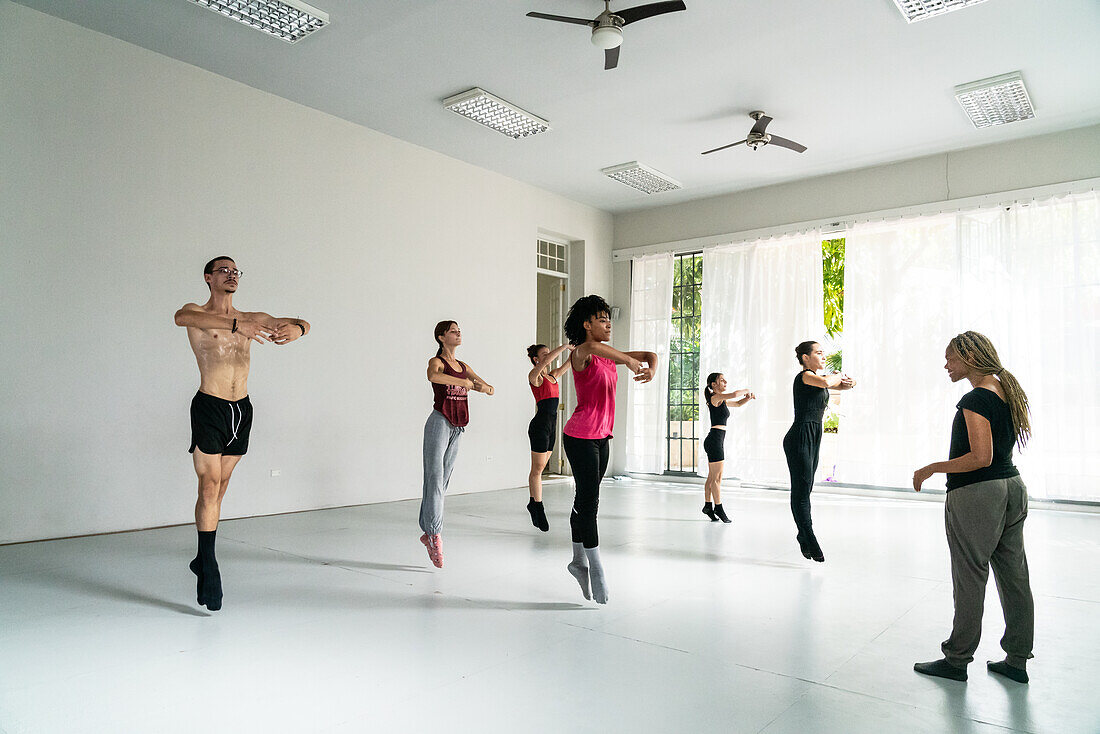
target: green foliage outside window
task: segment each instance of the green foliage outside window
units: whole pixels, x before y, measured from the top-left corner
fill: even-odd
[[[701,329],[701,305],[702,255],[676,257],[674,264],[673,305],[669,369],[669,422],[697,420],[699,413],[698,385],[699,379],[699,349]]]
[[[822,244],[823,262],[824,306],[825,326],[828,337],[837,338],[843,331],[844,285],[844,265],[845,243],[844,238],[824,240]]]

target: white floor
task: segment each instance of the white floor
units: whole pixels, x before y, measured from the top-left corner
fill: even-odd
[[[922,677],[912,672],[913,661],[936,659],[951,621],[951,594],[940,503],[814,495],[815,524],[828,561],[820,566],[799,556],[785,492],[726,489],[732,525],[711,524],[700,514],[701,488],[652,482],[606,481],[600,513],[601,545],[612,596],[605,608],[584,601],[564,566],[569,559],[568,512],[572,487],[560,484],[546,490],[552,530],[544,535],[528,525],[524,489],[449,497],[444,540],[446,567],[435,571],[417,540],[417,501],[224,522],[219,531],[219,556],[226,589],[225,607],[215,614],[194,606],[194,579],[185,566],[194,553],[194,531],[185,527],[0,548],[0,733],[20,732],[699,732],[892,734],[910,732],[1100,733],[1100,516],[1032,509],[1026,535],[1036,601],[1037,637],[1029,687],[987,675],[983,661],[1000,658],[1001,613],[991,581],[984,637],[966,684]]]

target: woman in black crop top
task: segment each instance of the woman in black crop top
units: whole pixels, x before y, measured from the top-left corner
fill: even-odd
[[[822,377],[816,373],[825,367],[824,351],[818,342],[807,341],[798,345],[795,350],[796,358],[802,368],[793,380],[794,422],[782,441],[791,480],[791,509],[798,532],[796,539],[805,558],[823,562],[824,556],[812,527],[810,500],[814,477],[818,464],[823,431],[822,418],[829,399],[829,389],[847,390],[855,387],[856,381],[841,372]]]
[[[988,572],[991,564],[1003,608],[1006,630],[1000,644],[1007,655],[1004,661],[987,663],[988,670],[1018,682],[1027,683],[1026,661],[1031,657],[1034,632],[1034,609],[1023,539],[1023,527],[1027,514],[1027,490],[1011,460],[1014,442],[1022,448],[1030,436],[1028,399],[1015,377],[1003,367],[989,338],[970,330],[953,338],[945,351],[945,368],[952,383],[967,379],[973,388],[959,400],[952,428],[948,461],[931,463],[913,472],[913,486],[917,492],[933,473],[947,473],[945,518],[953,584],[954,616],[951,636],[940,645],[945,658],[913,666],[918,673],[966,681],[966,668],[979,644]]]
[[[726,424],[730,413],[729,406],[740,407],[756,396],[746,388],[727,393],[727,383],[722,373],[712,373],[708,376],[704,394],[705,401],[709,412],[711,428],[703,444],[709,462],[708,475],[705,484],[705,502],[702,512],[713,521],[731,522],[724,510],[721,498],[721,485],[724,463],[724,441],[726,433]]]

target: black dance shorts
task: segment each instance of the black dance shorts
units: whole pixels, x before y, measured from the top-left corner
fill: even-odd
[[[719,462],[724,461],[724,440],[726,436],[726,430],[712,428],[703,442],[703,447],[710,463]]]
[[[558,398],[547,398],[537,403],[537,413],[531,421],[528,429],[531,451],[535,453],[545,453],[553,450],[556,440],[556,427]]]
[[[189,452],[193,453],[196,447],[204,454],[213,455],[244,455],[247,451],[250,431],[253,420],[253,408],[248,396],[236,401],[229,401],[198,391],[192,401],[190,411],[192,434],[192,440]]]

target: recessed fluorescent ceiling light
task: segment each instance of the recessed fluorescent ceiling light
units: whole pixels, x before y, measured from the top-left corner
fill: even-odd
[[[893,0],[898,8],[909,23],[911,23],[980,3],[986,0]]]
[[[194,3],[206,7],[213,11],[288,42],[294,43],[309,34],[329,24],[328,14],[298,0],[190,0]]]
[[[450,97],[442,101],[445,108],[513,138],[518,139],[548,131],[550,129],[548,121],[531,114],[477,87]]]
[[[979,128],[1010,123],[1034,117],[1034,111],[1020,73],[1015,72],[955,87],[955,96],[975,126]]]
[[[662,173],[637,162],[628,163],[601,169],[602,173],[612,179],[648,194],[658,193],[682,188],[681,184]]]

